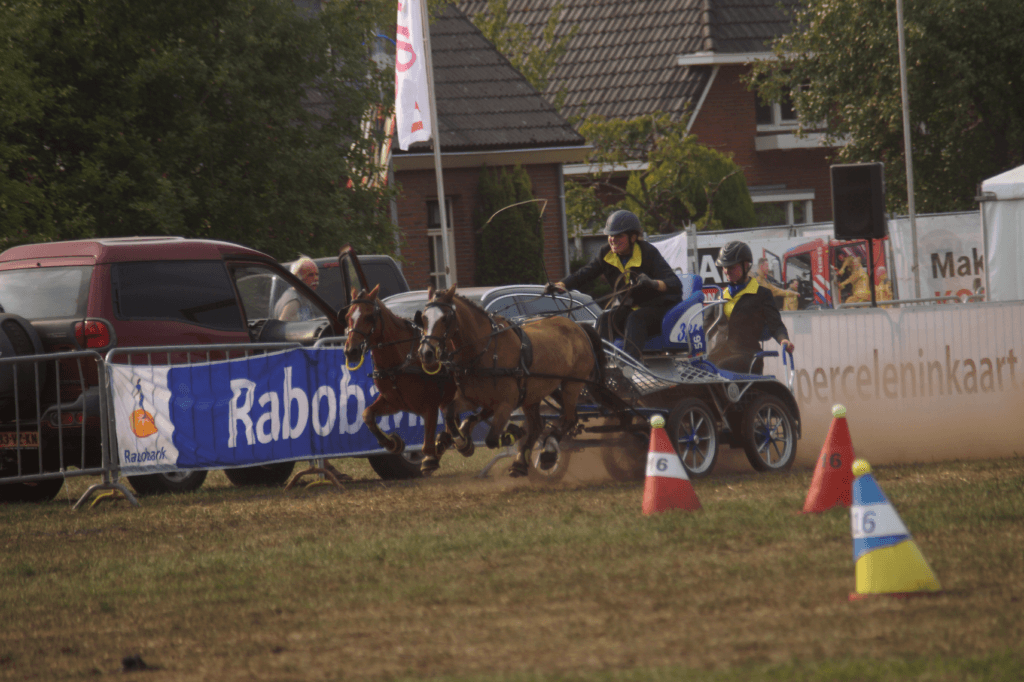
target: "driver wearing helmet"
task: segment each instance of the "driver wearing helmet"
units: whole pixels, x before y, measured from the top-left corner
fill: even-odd
[[[722,268],[728,285],[723,292],[724,308],[727,324],[724,329],[724,338],[720,338],[716,347],[707,358],[719,368],[732,372],[761,374],[764,361],[760,358],[755,361],[755,354],[761,350],[760,341],[763,333],[766,328],[785,350],[792,353],[796,346],[788,339],[788,331],[783,322],[772,292],[759,284],[757,279],[749,276],[753,260],[751,249],[746,243],[735,241],[728,243],[721,248],[716,264]]]
[[[616,294],[623,294],[619,305],[605,312],[599,321],[599,331],[603,337],[609,338],[614,330],[623,329],[624,351],[642,363],[641,350],[651,336],[660,334],[663,316],[676,304],[682,300],[682,284],[658,249],[641,238],[641,222],[635,214],[626,210],[617,210],[608,217],[603,232],[608,238],[608,243],[593,260],[560,282],[549,284],[547,292],[578,288],[602,274]]]

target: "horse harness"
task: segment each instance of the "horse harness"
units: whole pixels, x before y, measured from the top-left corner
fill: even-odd
[[[454,357],[463,348],[456,348],[445,354],[448,359],[441,361],[455,377],[477,376],[482,377],[491,377],[495,384],[498,378],[511,377],[516,379],[518,394],[517,407],[522,404],[526,396],[526,379],[531,375],[529,368],[533,362],[533,346],[529,336],[525,334],[520,326],[504,320],[505,327],[496,321],[493,315],[484,311],[480,311],[488,317],[492,330],[488,337],[488,341],[482,350],[465,365],[455,364]],[[520,349],[518,366],[512,367],[498,367],[497,345],[494,344],[491,367],[482,367],[478,364],[491,347],[496,336],[509,330],[513,331],[519,339]],[[438,341],[438,348],[445,348],[454,325],[448,323],[443,336],[425,335],[423,337]],[[450,303],[430,302],[426,307],[433,307],[442,309],[446,317],[455,318],[454,306]]]
[[[444,373],[431,375],[424,371],[421,365],[414,360],[412,350],[401,364],[392,367],[378,368],[375,363],[371,376],[375,383],[391,380],[393,390],[398,391],[397,376],[404,374],[411,374],[434,378],[440,389],[448,379],[448,375]],[[377,325],[380,320],[383,328],[379,300],[372,300],[373,308],[371,329],[367,332],[353,328],[350,333],[359,334],[363,339],[359,346],[363,356],[369,351],[382,350],[389,346],[407,342],[414,342],[419,339],[413,337],[386,342],[382,341],[374,345],[370,345],[370,338],[377,333]],[[371,303],[371,299],[363,298],[356,298],[350,304],[363,303]]]

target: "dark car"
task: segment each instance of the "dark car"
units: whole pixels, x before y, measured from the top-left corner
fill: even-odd
[[[556,314],[563,314],[580,323],[594,325],[602,311],[591,297],[578,291],[572,291],[565,294],[544,295],[544,285],[521,284],[492,287],[470,287],[458,289],[458,293],[478,303],[489,312],[501,315],[514,322],[522,322],[531,318]],[[417,310],[422,310],[427,300],[427,290],[416,290],[388,297],[383,302],[391,310],[401,316],[411,320]]]
[[[338,318],[335,308],[322,300],[270,256],[236,244],[171,237],[137,237],[45,243],[13,247],[0,255],[0,342],[5,357],[90,349],[105,352],[115,347],[229,344],[287,341],[311,345],[320,338],[344,334],[344,321]],[[62,479],[3,484],[3,477],[65,470],[69,465],[82,469],[100,466],[99,392],[96,362],[61,361],[58,367],[59,381],[32,381],[32,364],[44,369],[54,363],[16,363],[29,367],[14,384],[8,365],[0,366],[0,489],[0,499],[50,499],[60,490]],[[141,493],[195,490],[204,482],[205,470],[128,477],[133,487]],[[290,476],[294,462],[226,471],[234,483],[282,483]],[[294,296],[312,313],[306,321],[286,322],[275,319],[273,307],[283,290],[295,288]],[[35,385],[41,387],[36,405]],[[40,445],[26,449],[25,443]]]

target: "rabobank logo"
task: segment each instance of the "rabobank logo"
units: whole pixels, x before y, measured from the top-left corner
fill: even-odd
[[[137,464],[158,462],[167,459],[167,453],[165,447],[151,449],[145,449],[138,452],[134,452],[130,450],[123,450],[122,461],[126,464]]]
[[[158,431],[153,414],[145,409],[141,380],[134,378],[135,388],[132,395],[138,394],[138,407],[131,413],[130,424],[130,428],[135,437],[144,438],[155,435]]]

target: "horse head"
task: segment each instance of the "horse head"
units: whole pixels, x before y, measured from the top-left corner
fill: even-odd
[[[454,300],[457,286],[453,285],[449,289],[436,291],[432,286],[428,288],[428,301],[423,311],[416,314],[416,323],[422,330],[419,352],[420,359],[425,371],[429,373],[438,371],[448,343],[457,327],[457,318]]]
[[[380,304],[378,299],[379,284],[369,292],[352,289],[351,294],[352,300],[346,315],[347,327],[347,336],[344,348],[346,360],[349,365],[361,363],[367,349],[373,342],[378,342],[383,330],[382,316],[380,310]]]

